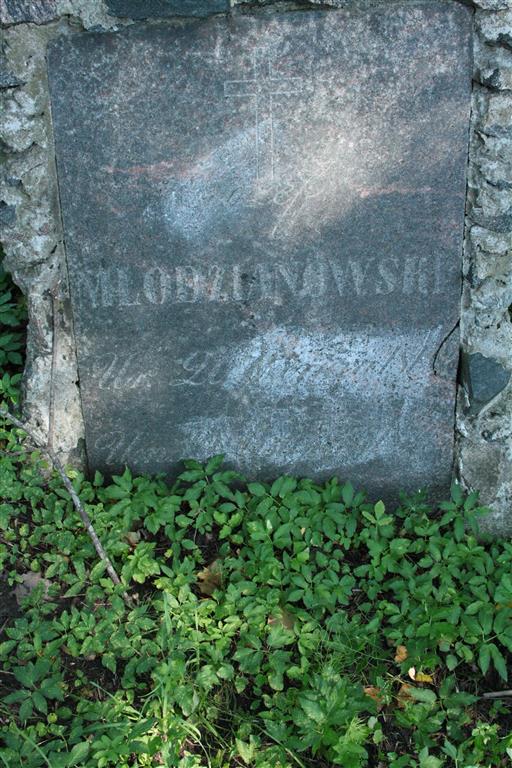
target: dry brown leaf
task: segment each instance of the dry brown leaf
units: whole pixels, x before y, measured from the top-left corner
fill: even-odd
[[[412,686],[406,683],[403,683],[400,688],[397,696],[398,706],[404,708],[407,704],[413,700],[413,697],[410,692]]]
[[[135,548],[140,541],[141,537],[140,532],[136,531],[128,531],[124,536],[124,537],[132,548]]]
[[[381,690],[378,686],[366,686],[364,689],[364,693],[375,701],[380,709],[384,703]]]
[[[222,581],[221,566],[219,561],[215,560],[204,569],[197,574],[197,579],[199,588],[202,594],[210,596],[221,586]]]
[[[431,675],[424,673],[417,673],[415,668],[411,667],[408,671],[408,675],[413,681],[421,683],[433,683],[433,678]]]
[[[431,675],[424,673],[417,673],[415,678],[416,682],[433,684],[433,678]]]
[[[404,662],[407,658],[408,656],[408,652],[406,646],[402,645],[399,645],[396,650],[395,657],[394,656],[395,662],[400,663]]]
[[[267,622],[270,626],[278,624],[289,630],[293,628],[295,619],[293,615],[285,609],[281,609],[279,613],[273,614],[269,616]]]
[[[43,600],[49,600],[49,589],[51,585],[51,581],[43,577],[40,573],[32,572],[27,572],[22,574],[19,582],[13,590],[15,598],[18,604],[25,598],[35,589],[41,584],[43,584]]]

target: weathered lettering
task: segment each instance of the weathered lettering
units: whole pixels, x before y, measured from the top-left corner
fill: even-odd
[[[304,264],[267,263],[240,265],[225,267],[219,264],[202,267],[184,265],[173,268],[153,267],[144,272],[127,271],[121,267],[100,268],[96,273],[85,271],[80,280],[80,296],[83,304],[95,308],[127,307],[145,305],[219,303],[249,301],[281,304],[303,297],[322,297],[335,293],[339,298],[353,294],[363,298],[394,294],[426,296],[440,294],[443,288],[436,276],[441,270],[439,263],[443,256],[437,254],[432,260],[407,258],[401,268],[398,259],[393,257],[382,259],[373,255],[363,263],[350,258],[344,260],[335,258],[309,260]]]

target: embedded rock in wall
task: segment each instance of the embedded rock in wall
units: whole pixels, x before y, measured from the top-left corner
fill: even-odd
[[[512,2],[508,0],[481,0],[475,16],[475,81],[473,103],[473,121],[470,142],[461,334],[464,353],[457,422],[459,477],[468,488],[479,488],[484,503],[490,504],[495,512],[490,527],[506,532],[512,530],[512,392],[510,376],[512,369],[512,186],[512,95],[510,75],[512,71]]]

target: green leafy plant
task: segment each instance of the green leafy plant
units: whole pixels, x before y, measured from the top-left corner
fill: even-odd
[[[478,534],[478,519],[485,513],[476,494],[465,495],[455,484],[449,499],[433,509],[421,494],[403,498],[393,510],[370,502],[349,483],[280,477],[272,483],[249,482],[223,467],[221,455],[205,463],[187,460],[182,473],[170,487],[161,477],[134,477],[128,469],[107,483],[98,472],[92,479],[73,469],[67,473],[123,583],[113,583],[81,523],[69,491],[37,451],[26,450],[22,430],[0,422],[0,561],[5,595],[16,588],[18,604],[4,615],[0,652],[0,763],[13,768],[81,766],[87,768],[168,766],[178,768],[279,768],[343,766],[347,768],[507,768],[512,756],[511,698],[500,694],[508,681],[512,652],[512,544]],[[16,403],[19,371],[18,357],[3,358],[12,391],[3,397]],[[21,305],[10,296],[2,303],[8,315],[22,327]]]
[[[0,249],[0,402],[12,403],[17,404],[19,397],[19,388],[21,380],[21,367],[23,363],[23,353],[25,341],[26,306],[22,294],[16,289],[2,265],[2,253]]]

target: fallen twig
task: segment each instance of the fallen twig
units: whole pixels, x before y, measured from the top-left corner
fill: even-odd
[[[495,698],[508,697],[512,696],[512,690],[506,690],[502,691],[498,691],[490,692],[483,693],[482,698],[493,699]]]
[[[18,428],[24,431],[35,445],[39,449],[48,456],[53,466],[60,476],[72,500],[73,504],[81,519],[91,540],[100,559],[105,563],[106,569],[112,581],[116,585],[120,585],[121,582],[111,561],[101,543],[96,533],[91,521],[62,464],[59,459],[49,447],[43,445],[31,429],[5,409],[0,409],[0,416],[6,419]],[[124,591],[124,598],[127,603],[131,604],[131,597]]]

